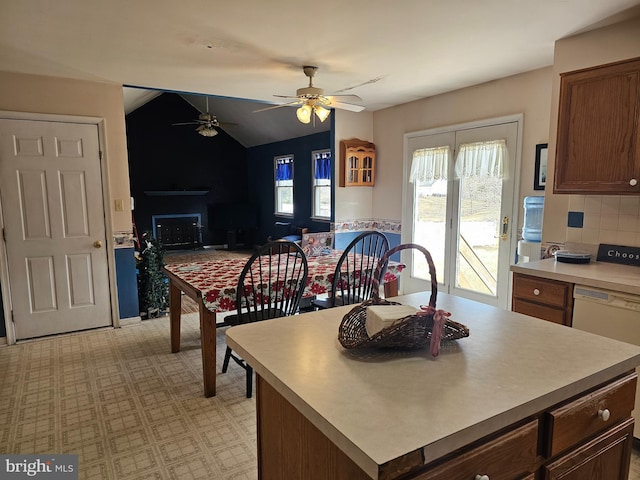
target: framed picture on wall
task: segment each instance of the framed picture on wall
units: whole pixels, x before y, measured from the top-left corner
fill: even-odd
[[[537,144],[536,147],[535,161],[534,180],[534,190],[545,190],[547,172],[548,144],[544,143],[545,144]]]

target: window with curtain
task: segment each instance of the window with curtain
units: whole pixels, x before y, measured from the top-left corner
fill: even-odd
[[[494,141],[479,142],[464,144],[460,145],[455,165],[456,178],[463,178],[486,177],[502,179],[507,177],[506,167],[508,159],[508,152],[505,140],[492,140]]]
[[[312,216],[316,218],[327,219],[331,219],[331,172],[332,166],[330,149],[321,151],[316,151],[312,153],[313,170],[313,185],[312,208]]]
[[[455,178],[489,177],[502,179],[507,177],[506,164],[508,157],[508,152],[505,140],[493,140],[493,141],[469,143],[460,145],[455,164]],[[441,146],[437,147],[420,149],[414,151],[410,175],[410,183],[432,184],[439,180],[447,180],[447,175],[450,150],[450,146]]]
[[[294,207],[293,199],[294,177],[294,160],[292,155],[275,157],[274,162],[275,194],[275,214],[287,216],[292,216]]]
[[[435,147],[419,149],[414,151],[410,176],[410,183],[419,183],[432,184],[438,180],[447,180],[448,177],[447,172],[450,154],[450,147],[447,145]]]

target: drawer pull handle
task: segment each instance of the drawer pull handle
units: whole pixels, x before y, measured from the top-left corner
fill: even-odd
[[[630,183],[631,186],[636,186],[638,184],[638,180],[634,178],[632,178],[629,183]]]
[[[605,422],[609,420],[610,416],[610,411],[607,409],[603,409],[605,410],[599,410],[598,412],[598,416]]]
[[[490,480],[488,475],[476,475],[475,480]]]
[[[539,294],[540,296],[540,290],[536,288],[536,289],[533,290],[534,295],[538,296]]]

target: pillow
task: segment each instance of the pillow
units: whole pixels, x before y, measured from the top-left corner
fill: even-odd
[[[319,232],[315,233],[306,233],[302,235],[301,247],[307,256],[317,256],[329,254],[332,251],[334,234],[330,232]]]

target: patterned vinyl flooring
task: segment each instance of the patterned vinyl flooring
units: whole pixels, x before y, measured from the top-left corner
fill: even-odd
[[[203,397],[198,318],[196,314],[183,315],[182,348],[178,354],[170,354],[168,316],[117,329],[107,329],[35,340],[0,349],[0,452],[19,454],[38,453],[79,454],[79,479],[149,480],[154,479],[227,479],[248,480],[257,478],[255,400],[245,398],[245,371],[232,364],[227,374],[218,373],[217,396],[210,398]],[[224,353],[224,328],[218,331],[218,366]]]

